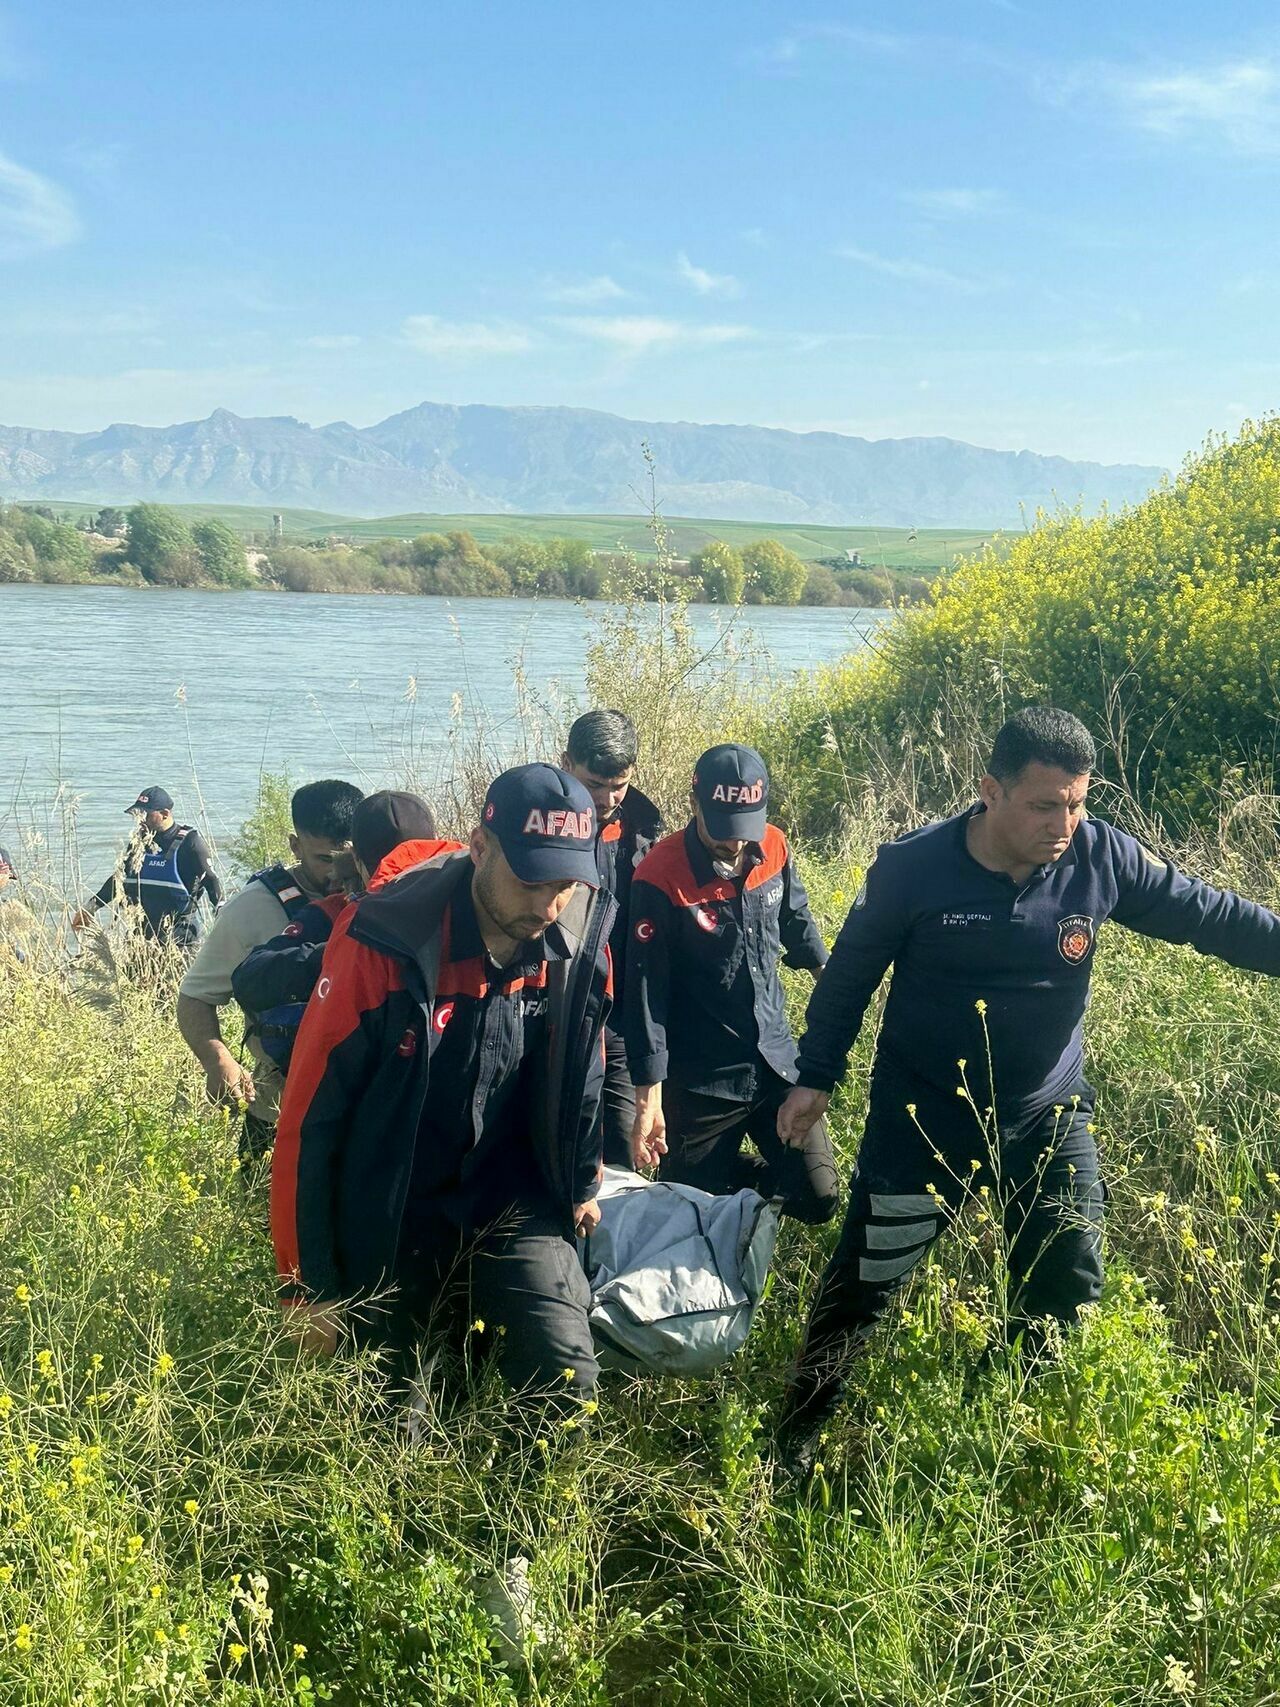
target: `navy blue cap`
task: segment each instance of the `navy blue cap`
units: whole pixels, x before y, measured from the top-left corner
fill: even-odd
[[[767,768],[759,753],[744,745],[726,743],[708,749],[697,761],[691,789],[701,810],[707,832],[714,840],[760,841],[766,829],[769,780]]]
[[[596,815],[591,797],[583,785],[562,770],[547,764],[528,764],[505,771],[490,784],[482,816],[482,827],[497,838],[505,859],[518,878],[529,883],[580,882],[596,888],[600,882],[595,853]]]
[[[155,784],[141,791],[136,800],[124,809],[127,813],[158,811],[172,811],[174,803],[172,797],[162,788]]]

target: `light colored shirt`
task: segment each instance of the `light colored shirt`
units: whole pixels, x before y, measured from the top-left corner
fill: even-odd
[[[252,882],[223,904],[181,982],[180,994],[219,1009],[232,1000],[232,974],[251,951],[284,931],[289,918],[282,904],[265,884]],[[251,1034],[246,1041],[254,1061],[253,1075],[256,1094],[251,1111],[266,1124],[277,1121],[284,1082],[283,1076],[264,1051],[259,1040]],[[307,886],[295,866],[290,873],[309,899],[318,894]]]

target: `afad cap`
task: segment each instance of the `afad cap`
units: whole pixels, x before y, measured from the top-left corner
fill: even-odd
[[[131,804],[125,808],[126,813],[157,811],[172,811],[174,803],[172,797],[161,787],[154,785],[143,790]]]
[[[482,816],[482,827],[497,838],[503,854],[515,875],[525,883],[580,882],[596,888],[600,882],[595,853],[596,816],[592,800],[584,786],[562,770],[545,763],[519,766],[500,774],[489,787]]]
[[[746,746],[726,742],[708,750],[697,760],[691,789],[701,810],[707,833],[716,840],[761,841],[766,830],[769,781],[767,768],[759,753]]]

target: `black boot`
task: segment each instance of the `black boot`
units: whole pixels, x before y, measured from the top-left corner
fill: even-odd
[[[850,1365],[858,1344],[848,1333],[841,1333],[816,1343],[811,1341],[803,1348],[794,1373],[785,1390],[775,1440],[778,1457],[787,1476],[797,1485],[804,1485],[812,1476],[825,1430],[843,1395]]]

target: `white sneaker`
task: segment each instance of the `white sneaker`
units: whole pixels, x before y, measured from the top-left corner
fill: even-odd
[[[509,1667],[527,1667],[530,1650],[545,1640],[545,1631],[536,1618],[534,1591],[529,1579],[530,1561],[524,1555],[514,1554],[509,1556],[502,1568],[492,1573],[481,1590],[480,1603],[492,1621],[494,1644],[503,1663]]]

